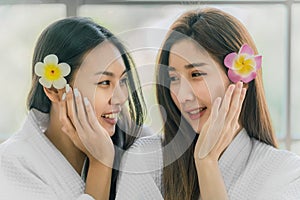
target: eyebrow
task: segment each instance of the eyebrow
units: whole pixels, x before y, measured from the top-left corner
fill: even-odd
[[[100,74],[113,77],[116,75],[112,72],[106,71],[100,71],[98,72],[97,72],[93,75],[100,75]],[[124,75],[127,71],[127,69],[125,69],[122,73],[120,77]]]
[[[184,65],[185,70],[186,69],[189,69],[198,67],[202,67],[208,64],[206,63],[189,63],[191,64]],[[174,67],[170,66],[168,66],[168,71],[176,71]]]
[[[193,63],[183,66],[187,69],[189,69],[197,67],[202,67],[208,64],[206,63]]]

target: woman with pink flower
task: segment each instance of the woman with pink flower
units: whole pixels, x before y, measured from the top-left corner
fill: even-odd
[[[242,23],[232,16],[220,10],[212,8],[186,12],[173,23],[165,39],[158,57],[157,76],[157,97],[165,123],[163,128],[162,145],[157,138],[145,138],[137,141],[138,145],[134,145],[131,152],[144,152],[148,149],[161,149],[161,156],[147,153],[145,162],[150,163],[157,162],[157,168],[148,171],[156,180],[158,189],[162,194],[161,198],[168,200],[215,200],[229,199],[233,200],[252,199],[260,200],[275,199],[300,200],[300,157],[290,152],[278,149],[264,93],[262,81],[262,60],[250,35]],[[135,185],[136,191],[126,182],[131,175],[127,173],[119,182],[120,187],[127,185],[127,188],[116,194],[124,197],[137,195],[146,188],[144,184]],[[157,171],[162,171],[162,179],[157,180]],[[134,153],[129,160],[131,165],[134,160]],[[153,189],[150,193],[158,192]]]
[[[0,145],[0,199],[58,200],[93,199],[115,199],[117,176],[118,178],[120,160],[123,154],[132,144],[137,136],[141,133],[144,117],[143,100],[136,71],[130,56],[120,41],[107,29],[87,18],[72,17],[57,21],[50,25],[43,31],[38,40],[34,51],[32,69],[32,85],[28,97],[28,116],[20,131]]]

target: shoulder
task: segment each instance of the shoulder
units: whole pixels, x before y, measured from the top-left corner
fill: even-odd
[[[278,149],[266,144],[256,141],[254,141],[252,156],[252,169],[256,165],[256,179],[252,182],[255,182],[255,180],[259,180],[259,182],[262,182],[260,186],[261,195],[262,199],[300,199],[300,157],[294,153],[286,150]]]
[[[120,171],[118,180],[117,185],[117,199],[163,199],[161,195],[162,177],[163,160],[162,158],[161,137],[158,135],[153,135],[151,136],[142,137],[136,140],[132,146],[124,153],[120,167]]]
[[[33,167],[31,163],[36,160],[38,159],[40,152],[35,148],[35,144],[40,141],[39,137],[37,137],[31,124],[32,122],[27,118],[21,129],[17,132],[12,135],[12,136],[2,143],[0,145],[0,165],[1,169],[6,164],[23,166],[26,168],[31,168]]]
[[[39,154],[39,152],[36,147],[36,144],[41,144],[42,147],[45,139],[40,135],[42,135],[40,131],[40,120],[44,119],[48,117],[49,116],[45,114],[41,114],[39,111],[33,110],[31,110],[25,120],[25,121],[20,130],[15,133],[9,138],[1,144],[0,145],[0,156],[7,155],[5,156],[23,157],[27,156],[29,159],[29,157],[34,158]],[[39,118],[41,119],[36,119]]]
[[[270,183],[270,185],[274,185],[275,182],[281,185],[286,185],[297,180],[298,180],[300,184],[300,156],[292,152],[285,150],[281,149],[277,149],[269,145],[260,142],[254,139],[253,146],[252,157],[252,161],[256,161],[255,165],[259,166],[264,174],[268,176],[266,182]]]
[[[1,158],[3,155],[17,156],[22,155],[27,151],[31,151],[32,149],[32,145],[30,144],[30,140],[27,140],[24,136],[23,138],[22,132],[19,132],[13,135],[5,141],[4,142],[0,144],[0,154]]]
[[[253,139],[253,148],[252,153],[253,157],[254,157],[261,160],[265,162],[268,162],[274,164],[279,164],[278,167],[293,167],[300,166],[300,156],[294,153],[287,150],[279,149],[275,148],[271,146]]]
[[[156,135],[150,135],[138,138],[132,145],[129,149],[129,151],[141,151],[149,149],[154,149],[161,148],[161,136],[158,134],[154,134]]]
[[[153,136],[149,136],[138,138],[132,145],[124,154],[122,158],[121,166],[123,171],[131,172],[133,173],[138,172],[149,171],[155,171],[161,168],[162,164],[162,158],[161,137],[158,135],[151,135]]]
[[[14,173],[19,170],[27,168],[29,169],[33,168],[32,159],[36,159],[35,154],[36,156],[36,152],[28,141],[23,139],[22,136],[20,139],[19,135],[14,135],[0,145],[0,168],[1,172],[6,174],[13,173]]]

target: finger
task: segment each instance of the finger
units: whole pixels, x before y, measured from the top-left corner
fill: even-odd
[[[73,116],[75,111],[76,114],[76,109],[74,105],[73,92],[72,88],[67,84],[66,89],[66,99],[67,111],[67,115],[73,124],[74,124],[74,121]]]
[[[222,102],[222,98],[221,97],[217,97],[219,98],[216,98],[212,107],[211,119],[213,123],[214,122],[218,119],[218,118],[220,110],[221,102]]]
[[[208,119],[207,120],[203,126],[199,137],[198,142],[204,141],[206,136],[209,129],[214,126],[214,122],[216,121],[218,114],[219,107],[221,102],[221,98],[219,97],[217,98],[216,98],[212,106],[211,112]]]
[[[242,82],[238,82],[236,85],[236,87],[231,101],[229,110],[228,115],[226,119],[226,123],[230,124],[235,122],[234,120],[236,115],[239,115],[238,111],[241,103],[240,101],[242,90],[243,83]]]
[[[67,115],[67,111],[65,97],[66,99],[66,94],[65,92],[62,96],[62,99],[59,103],[59,120],[62,124],[63,123]]]
[[[77,118],[79,122],[83,128],[84,129],[89,128],[90,126],[90,125],[87,119],[87,115],[85,109],[84,105],[83,107],[83,102],[81,94],[77,88],[74,89],[75,103],[77,111]]]
[[[238,122],[242,108],[243,104],[246,94],[247,89],[245,88],[243,88],[240,96],[239,106],[235,116],[234,117],[233,122]]]
[[[225,118],[227,115],[229,111],[231,101],[233,93],[236,87],[235,85],[231,84],[228,88],[224,96],[224,97],[220,110],[221,113],[223,113],[225,114],[221,116],[225,117],[222,119],[225,120]]]
[[[59,107],[60,107],[59,112],[59,119],[60,121],[63,125],[62,130],[72,139],[74,137],[75,129],[68,117],[67,114],[66,102],[64,98],[63,98],[61,102],[60,100]],[[64,97],[65,97],[65,92],[63,96]]]
[[[66,99],[66,94],[65,92],[62,96],[62,99],[59,103],[59,119],[62,124],[63,124],[64,120],[65,120],[67,115],[66,112],[67,114],[66,104],[65,97]]]
[[[214,102],[212,109],[211,116],[210,114],[211,120],[210,118],[210,123],[206,131],[206,135],[202,134],[202,132],[201,130],[199,141],[201,143],[199,152],[198,157],[201,159],[205,158],[211,151],[214,147],[218,141],[221,133],[220,128],[216,128],[216,126],[221,126],[218,121],[219,110],[221,103],[221,99],[219,96]]]
[[[70,87],[66,97],[67,105],[67,110],[68,116],[71,121],[71,122],[77,131],[77,132],[81,132],[79,131],[82,130],[82,127],[78,119],[77,113],[77,109],[75,101],[74,93],[72,88]]]
[[[98,131],[102,128],[96,116],[93,108],[91,104],[90,105],[90,101],[86,98],[88,97],[84,97],[84,101],[86,113],[88,118],[89,123],[91,126],[91,127],[94,131]]]

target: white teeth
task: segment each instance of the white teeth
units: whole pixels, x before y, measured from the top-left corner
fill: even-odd
[[[206,109],[206,107],[202,107],[201,109],[200,107],[200,112]]]
[[[118,113],[111,113],[113,114],[108,114],[102,115],[102,117],[107,118],[114,119],[118,117]]]
[[[206,109],[206,107],[202,107],[202,108],[189,112],[189,113],[195,115],[193,114],[197,114],[202,111]]]
[[[196,114],[200,112],[200,110],[196,110],[188,113],[192,114]]]

